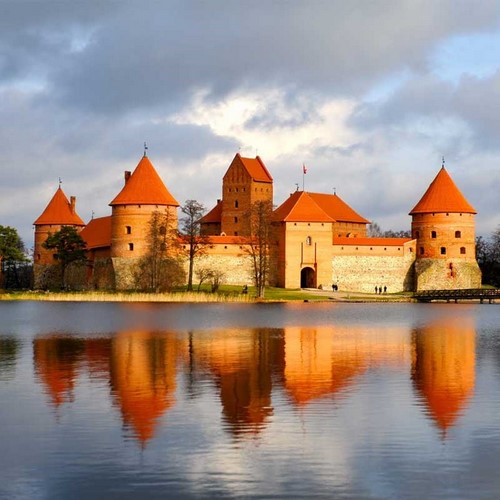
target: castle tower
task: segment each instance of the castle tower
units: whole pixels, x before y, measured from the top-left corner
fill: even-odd
[[[475,216],[476,212],[457,187],[443,165],[441,169],[421,199],[411,211],[412,221],[412,236],[417,240],[417,251],[415,267],[416,290],[449,289],[458,289],[477,288],[481,286],[481,273],[475,257]]]
[[[179,204],[165,186],[148,157],[144,154],[133,173],[125,170],[125,185],[116,197],[109,203],[112,208],[111,223],[111,245],[110,254],[114,264],[116,284],[117,288],[125,288],[130,285],[124,277],[127,273],[124,268],[131,259],[136,259],[145,255],[148,249],[147,239],[150,220],[153,213],[158,212],[167,215],[169,228],[165,229],[177,229],[177,208]],[[125,274],[119,271],[124,270]]]
[[[64,226],[71,226],[76,227],[79,232],[86,225],[76,212],[76,197],[72,196],[68,199],[60,186],[59,187],[41,215],[33,223],[35,227],[34,242],[34,272],[35,288],[41,285],[39,278],[44,267],[54,264],[54,251],[43,248],[43,243],[47,240],[49,233],[54,233],[60,230]]]

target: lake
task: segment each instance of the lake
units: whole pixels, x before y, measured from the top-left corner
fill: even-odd
[[[330,303],[266,304],[159,304],[0,302],[0,498],[14,499],[145,498],[330,498],[363,499],[500,498],[500,306],[496,304],[366,304]]]

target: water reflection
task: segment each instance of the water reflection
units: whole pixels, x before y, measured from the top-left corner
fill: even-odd
[[[37,378],[54,406],[73,402],[77,379],[85,372],[89,379],[105,381],[110,388],[109,403],[119,410],[125,430],[144,447],[154,437],[160,425],[159,420],[175,407],[179,396],[195,399],[208,387],[220,404],[223,429],[237,439],[260,435],[272,421],[276,396],[284,394],[287,404],[303,409],[314,401],[334,399],[338,402],[359,390],[363,378],[375,371],[405,374],[417,390],[407,397],[413,397],[420,408],[422,404],[437,426],[444,432],[456,423],[457,419],[466,409],[474,389],[475,379],[475,328],[472,319],[463,317],[429,322],[419,328],[387,326],[323,326],[307,327],[226,329],[214,332],[192,331],[188,333],[140,331],[126,331],[100,338],[82,338],[49,334],[37,337],[33,342],[33,361]],[[8,358],[6,352],[15,352],[15,346],[8,347],[5,341],[0,346],[0,361]]]
[[[243,433],[257,434],[264,428],[268,419],[273,413],[271,398],[273,373],[283,366],[284,352],[284,337],[282,329],[252,329],[236,330],[228,329],[209,336],[205,335],[201,332],[192,332],[190,336],[190,367],[200,371],[208,371],[212,376],[219,391],[224,419],[228,429],[236,436]]]
[[[475,382],[475,342],[476,334],[474,321],[469,317],[452,318],[450,317],[414,331],[412,337],[415,348],[415,354],[412,369],[412,376],[415,386],[425,402],[428,412],[444,435],[448,428],[454,425],[458,417],[464,412],[473,393]]]
[[[75,384],[81,365],[83,357],[85,341],[84,339],[65,336],[51,335],[46,336],[48,337],[38,338],[33,341],[33,357],[35,373],[39,381],[43,383],[45,390],[54,406],[58,406],[66,402],[72,402],[74,397],[73,391]]]
[[[0,381],[10,380],[14,375],[20,344],[15,338],[9,337],[4,338],[0,337]]]
[[[120,408],[124,423],[140,441],[143,446],[153,437],[157,420],[170,408],[175,404],[176,378],[176,365],[179,352],[176,337],[147,332],[134,331],[119,334],[113,338],[110,357],[110,379],[114,403]]]

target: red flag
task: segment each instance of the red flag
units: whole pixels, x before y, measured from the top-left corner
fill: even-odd
[[[303,174],[306,174],[307,173],[307,169],[304,163],[303,166]]]

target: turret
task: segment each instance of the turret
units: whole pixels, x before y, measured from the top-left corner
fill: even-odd
[[[132,175],[129,171],[125,171],[125,184],[121,191],[110,203],[112,208],[111,225],[111,257],[120,258],[135,258],[142,257],[147,251],[147,239],[149,224],[153,212],[157,211],[168,215],[170,229],[177,229],[177,208],[179,204],[170,193],[156,171],[148,157],[144,154]]]
[[[35,227],[34,256],[35,270],[37,265],[48,265],[54,263],[53,251],[43,248],[43,244],[46,240],[49,233],[53,233],[59,231],[62,226],[72,226],[80,230],[86,225],[76,212],[76,197],[72,196],[69,201],[60,186],[41,215],[33,223]]]
[[[481,275],[475,256],[475,218],[476,212],[455,184],[443,165],[441,169],[421,199],[411,211],[412,221],[412,235],[417,241],[416,270],[416,290],[477,288],[481,286]]]

